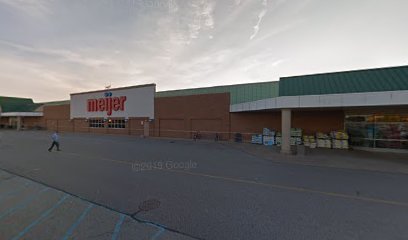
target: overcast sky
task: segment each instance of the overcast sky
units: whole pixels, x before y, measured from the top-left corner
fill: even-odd
[[[100,89],[110,84],[114,87],[152,83],[157,83],[157,90],[162,90],[279,80],[279,77],[324,72],[403,65],[408,65],[408,0],[402,0],[0,0],[0,96],[32,97],[37,102],[69,99],[69,93]]]

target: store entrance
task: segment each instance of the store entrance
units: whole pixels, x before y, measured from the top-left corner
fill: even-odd
[[[408,115],[397,115],[347,115],[345,121],[345,128],[350,137],[350,145],[357,147],[379,148],[398,149],[408,149]]]

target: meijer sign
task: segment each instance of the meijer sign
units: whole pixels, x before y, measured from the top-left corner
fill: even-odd
[[[78,118],[103,118],[118,117],[122,118],[141,117],[147,117],[153,120],[154,116],[154,106],[155,84],[146,85],[98,91],[74,94],[71,94],[71,119]]]

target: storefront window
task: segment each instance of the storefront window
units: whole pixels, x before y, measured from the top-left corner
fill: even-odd
[[[89,127],[92,128],[103,128],[105,127],[105,123],[103,119],[90,119],[89,122]]]
[[[112,119],[108,121],[108,128],[120,129],[124,129],[126,127],[126,123],[124,119]]]
[[[364,147],[381,148],[408,149],[408,115],[372,115],[368,116],[347,116],[345,126],[350,138],[350,144],[354,146]]]

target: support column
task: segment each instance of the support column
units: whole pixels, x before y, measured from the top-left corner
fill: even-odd
[[[291,154],[291,147],[290,143],[291,135],[290,137],[291,127],[291,109],[282,109],[281,112],[282,132],[282,138],[281,153],[286,154]]]
[[[20,131],[21,130],[22,122],[22,118],[23,117],[19,116],[17,118],[17,123],[16,127],[17,131]]]

